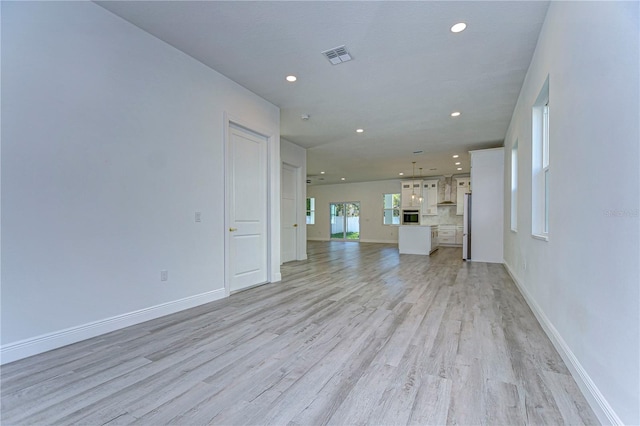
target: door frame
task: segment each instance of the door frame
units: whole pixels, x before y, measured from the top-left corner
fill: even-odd
[[[230,246],[230,236],[228,230],[230,226],[230,216],[229,212],[230,198],[229,178],[230,164],[230,128],[232,124],[243,128],[266,139],[267,147],[266,163],[267,185],[266,228],[267,250],[267,282],[280,281],[280,273],[275,271],[272,265],[275,257],[274,248],[274,216],[278,216],[280,211],[280,169],[272,167],[274,154],[273,149],[276,138],[269,130],[255,124],[234,116],[225,111],[223,115],[223,127],[224,183],[224,226],[222,230],[224,237],[224,286],[225,298],[231,295],[230,283],[230,258],[229,254]],[[278,237],[277,242],[277,260],[279,264],[280,241]],[[273,187],[274,173],[277,173],[277,188]],[[272,203],[275,196],[278,202]],[[278,222],[277,227],[278,233],[280,226]],[[272,211],[277,207],[277,213]]]

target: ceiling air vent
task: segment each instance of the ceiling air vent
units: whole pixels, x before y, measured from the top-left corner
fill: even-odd
[[[322,52],[332,64],[335,65],[352,60],[351,56],[344,45]]]

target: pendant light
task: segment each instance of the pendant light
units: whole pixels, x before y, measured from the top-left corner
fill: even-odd
[[[423,202],[422,189],[422,173],[423,167],[419,168],[420,172],[419,178],[421,193],[420,191],[419,202],[421,203]]]

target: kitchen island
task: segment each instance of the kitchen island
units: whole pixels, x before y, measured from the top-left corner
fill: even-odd
[[[437,226],[419,225],[400,225],[398,234],[399,236],[398,240],[399,254],[411,254],[428,255],[437,249],[438,243],[438,235]]]

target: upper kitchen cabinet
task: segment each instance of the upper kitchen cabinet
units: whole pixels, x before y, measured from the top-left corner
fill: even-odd
[[[422,188],[424,197],[422,209],[422,215],[438,215],[438,210],[437,206],[438,202],[438,179],[434,180],[428,180],[422,181]]]
[[[463,211],[464,207],[463,205],[464,201],[464,194],[470,192],[470,178],[455,178],[456,182],[456,215],[463,215]]]
[[[402,189],[401,195],[402,201],[402,208],[420,208],[420,199],[422,195],[421,186],[421,181],[417,180],[410,181],[401,181]]]

